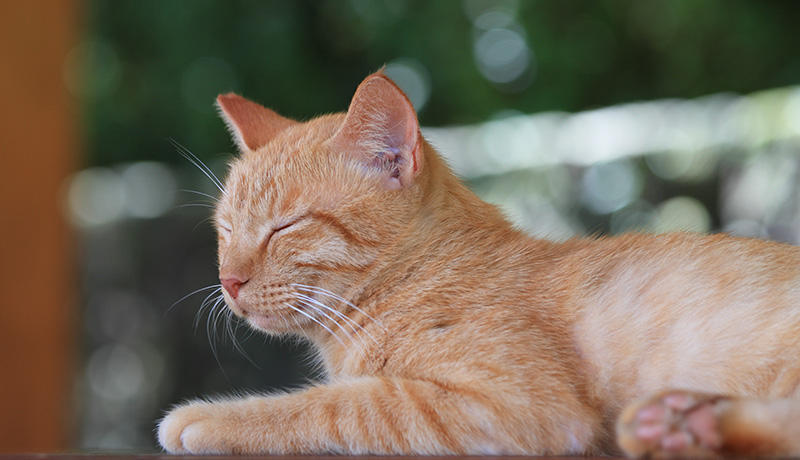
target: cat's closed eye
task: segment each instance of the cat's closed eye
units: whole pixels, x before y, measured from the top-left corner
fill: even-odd
[[[279,236],[287,231],[292,227],[296,226],[303,218],[297,218],[284,222],[286,223],[277,224],[271,227],[266,233],[266,235],[263,239],[263,246],[267,247],[271,241],[275,238]]]
[[[272,228],[272,233],[275,234],[295,225],[300,219],[296,219],[294,220],[289,222],[281,225],[276,226]]]
[[[219,222],[217,226],[218,226],[218,229],[221,236],[227,236],[231,235],[233,231],[232,229],[232,225],[226,222]]]

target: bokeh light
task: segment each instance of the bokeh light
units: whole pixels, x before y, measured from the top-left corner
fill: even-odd
[[[707,232],[711,227],[710,215],[701,202],[691,197],[687,197],[681,196],[670,199],[660,204],[657,209],[658,222],[657,222],[654,230],[659,233],[676,232]]]
[[[408,58],[400,58],[392,61],[385,66],[384,73],[396,83],[406,94],[418,113],[423,110],[428,101],[431,91],[431,86],[430,77],[426,68],[418,61]]]
[[[598,214],[609,214],[626,206],[638,198],[641,192],[643,179],[632,163],[624,159],[609,163],[603,163],[591,166],[585,171],[582,182],[582,195],[583,201],[589,209]]]
[[[481,33],[475,42],[475,55],[479,68],[485,77],[492,82],[502,84],[512,83],[521,77],[532,64],[532,57],[523,35],[520,31],[504,28],[494,28]]]
[[[172,207],[176,192],[176,180],[170,169],[163,164],[152,162],[141,162],[127,165],[123,164],[116,168],[89,168],[79,172],[72,178],[67,187],[67,214],[74,224],[81,227],[88,227],[112,223],[124,217],[153,218],[161,215]]]
[[[464,5],[468,16],[473,24],[473,53],[478,69],[489,82],[496,84],[497,88],[505,92],[519,92],[526,88],[531,82],[536,71],[535,57],[527,42],[527,34],[516,18],[519,7],[518,1],[500,1],[496,2],[468,1]]]
[[[125,194],[124,187],[118,173],[108,168],[90,168],[79,172],[74,176],[69,185],[67,197],[68,209],[72,222],[81,227],[100,225],[112,222],[120,218],[123,214],[125,203]]]

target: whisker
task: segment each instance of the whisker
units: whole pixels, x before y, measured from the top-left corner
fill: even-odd
[[[245,342],[249,340],[254,336],[256,335],[258,331],[252,328],[248,327],[246,328],[245,329],[246,334],[242,339],[242,341]],[[239,330],[242,326],[242,321],[237,320],[236,323],[235,328],[235,332],[238,332]]]
[[[215,208],[215,206],[210,204],[204,203],[184,203],[186,204],[177,205],[173,207],[173,209],[177,209],[189,207],[200,207]]]
[[[208,217],[198,222],[198,224],[193,227],[191,234],[193,234],[201,225],[210,220],[211,220],[211,217]]]
[[[214,329],[211,324],[219,304],[219,299],[217,299],[211,306],[210,310],[207,317],[206,328],[206,334],[212,347],[212,351],[215,351],[216,347],[216,338],[215,334]]]
[[[223,298],[219,298],[214,305],[212,311],[216,310],[216,314],[214,315],[213,326],[214,327],[213,331],[214,339],[217,340],[218,329],[218,325],[225,314],[228,310],[223,302]]]
[[[238,349],[238,344],[235,339],[235,337],[232,326],[232,317],[233,315],[231,310],[228,308],[223,316],[224,327],[224,331],[230,336],[234,349]]]
[[[184,296],[175,302],[166,310],[165,315],[174,307],[181,302],[191,296],[198,293],[206,290],[211,289],[220,290],[221,288],[221,284],[215,284],[217,285],[212,285],[201,288],[194,291]],[[212,292],[212,296],[213,294],[215,292]]]
[[[353,337],[344,326],[338,322],[332,317],[328,315],[314,305],[306,301],[301,300],[302,305],[312,309],[323,316],[331,321],[339,327],[342,331],[349,339],[353,345],[360,353],[363,357],[365,354],[363,349],[357,345]],[[359,336],[362,341],[363,344],[363,339]]]
[[[309,340],[309,338],[307,334],[297,320],[295,316],[292,316],[292,319],[295,323],[297,327],[299,332],[301,332],[306,339]]]
[[[218,198],[212,195],[203,192],[187,189],[179,189],[178,192],[183,192],[196,194],[210,199],[214,201],[214,202],[218,202],[219,200]]]
[[[212,353],[217,363],[226,379],[228,378],[220,361],[216,344],[216,334],[212,332],[213,328],[211,326],[212,317],[214,317],[216,322],[217,316],[214,316],[214,310],[216,310],[220,304],[224,299],[221,295],[214,303],[208,316],[206,329],[209,340],[209,345],[212,351]]]
[[[235,316],[232,310],[227,309],[225,314],[226,320],[226,329],[230,335],[231,339],[234,349],[250,363],[255,367],[260,370],[262,370],[250,357],[244,349],[236,338],[236,331],[238,331],[240,323],[238,317]],[[236,328],[234,329],[231,324],[235,321],[236,323]]]
[[[366,344],[359,333],[359,329],[363,332],[372,339],[374,343],[380,347],[380,345],[372,335],[358,323],[342,313],[324,304],[318,300],[300,293],[295,293],[302,301],[315,303],[314,304],[326,309],[345,321],[359,338],[364,346],[366,348]]]
[[[304,353],[301,354],[301,363],[309,368],[312,375],[317,375],[321,376],[325,373],[324,368],[324,364],[319,355],[310,349],[306,349]],[[306,332],[300,324],[295,316],[292,317],[300,332],[302,333],[303,337],[293,336],[296,339],[294,343],[296,348],[301,349],[301,345],[304,338],[307,343],[312,341]],[[317,380],[322,380],[321,378]]]
[[[385,329],[381,322],[377,320],[365,312],[361,309],[350,302],[334,293],[323,288],[295,283],[291,285],[305,291],[319,294],[327,296],[339,301],[361,313],[374,322],[380,326]]]
[[[227,195],[221,182],[211,169],[206,165],[195,155],[192,152],[172,138],[168,138],[168,140],[178,151],[182,156],[199,169],[210,179],[223,195]]]
[[[329,328],[317,319],[307,313],[296,307],[286,302],[285,305],[301,314],[305,316],[322,327],[327,331],[347,350],[347,345]]]
[[[225,297],[221,293],[220,296],[213,299],[212,298],[216,293],[221,291],[221,284],[217,289],[206,296],[197,312],[195,319],[195,329],[199,328],[200,317],[205,308],[212,304],[216,301],[217,303]],[[212,306],[210,313],[214,311]]]
[[[203,312],[208,308],[207,319],[207,323],[210,319],[210,318],[214,311],[215,306],[219,299],[217,296],[212,299],[209,295],[201,305],[200,309],[199,309],[195,319],[195,329],[199,328],[200,320]]]
[[[178,153],[198,168],[222,191],[221,182],[205,163],[204,163],[187,148],[182,145],[172,138],[168,138],[168,140],[178,151]]]

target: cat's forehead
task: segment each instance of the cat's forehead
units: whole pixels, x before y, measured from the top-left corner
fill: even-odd
[[[329,178],[335,165],[325,144],[336,131],[341,123],[341,116],[332,115],[318,118],[288,130],[257,151],[247,152],[231,162],[229,174],[225,186],[226,193],[221,203],[221,211],[240,214],[247,213],[270,217],[296,214],[313,205],[323,205],[335,197],[335,191],[331,189]]]

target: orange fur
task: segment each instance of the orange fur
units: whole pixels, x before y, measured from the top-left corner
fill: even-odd
[[[615,420],[628,405],[628,421],[636,419],[641,399],[672,388],[744,398],[762,420],[775,411],[777,433],[784,424],[800,423],[798,396],[800,335],[800,249],[784,244],[723,236],[669,235],[626,235],[612,238],[576,239],[561,243],[533,239],[512,227],[495,208],[481,201],[458,180],[434,150],[421,138],[411,104],[391,81],[378,72],[360,86],[347,114],[322,116],[300,125],[230,95],[220,97],[220,108],[243,154],[233,162],[216,214],[219,237],[220,278],[239,282],[235,297],[226,291],[226,302],[235,313],[269,335],[302,334],[314,342],[327,374],[327,381],[295,393],[186,403],[172,410],[159,426],[159,443],[174,453],[576,454],[615,453]],[[623,420],[618,428],[623,447],[631,454],[658,453],[659,446],[641,447],[633,426]],[[800,448],[767,435],[754,437],[763,454],[800,454]],[[732,438],[747,418],[739,412],[710,411]]]

